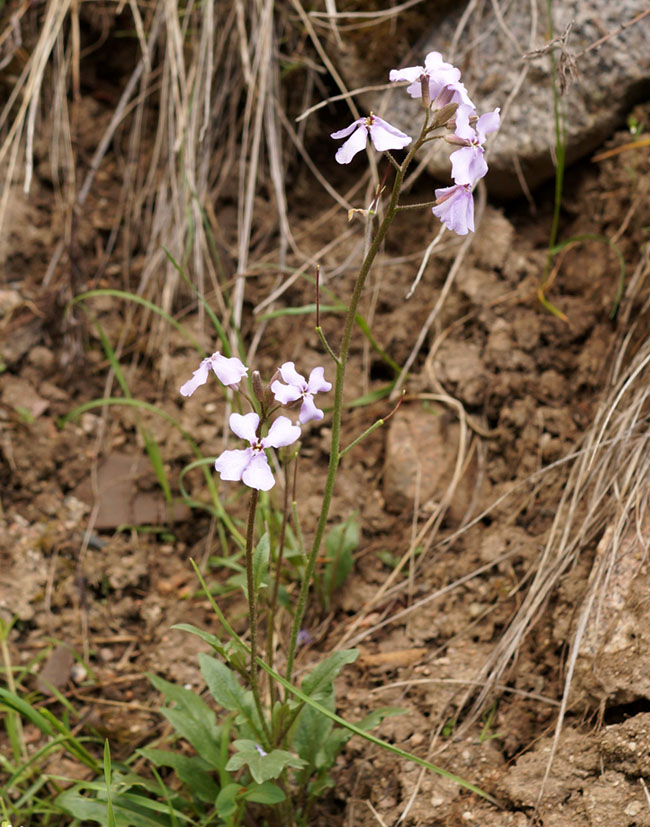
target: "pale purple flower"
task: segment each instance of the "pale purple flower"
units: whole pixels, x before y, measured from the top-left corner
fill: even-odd
[[[180,394],[186,397],[191,396],[198,387],[206,383],[211,368],[222,384],[236,389],[248,370],[238,358],[234,357],[229,358],[222,355],[217,351],[210,356],[202,360],[197,370],[193,372],[193,376],[180,389]]]
[[[429,98],[435,104],[437,98],[446,90],[445,103],[453,102],[473,106],[465,87],[460,80],[460,70],[443,60],[439,52],[433,51],[426,55],[424,67],[420,66],[407,67],[396,70],[391,70],[389,76],[390,81],[409,81],[410,85],[405,89],[412,98],[422,98],[421,78],[427,78],[429,85]],[[448,91],[452,91],[449,98]]]
[[[233,481],[241,481],[249,487],[265,491],[269,490],[274,486],[275,481],[264,449],[287,446],[293,443],[300,437],[301,431],[299,426],[293,425],[287,417],[279,416],[272,424],[266,437],[258,438],[257,431],[260,421],[258,414],[252,412],[244,415],[236,413],[231,414],[229,421],[231,429],[236,435],[250,443],[250,448],[235,450],[226,450],[215,460],[215,468],[219,473],[222,480]]]
[[[365,148],[368,134],[374,146],[379,151],[384,151],[392,149],[401,149],[408,145],[413,139],[371,112],[368,117],[360,118],[347,127],[330,135],[334,139],[340,139],[350,136],[346,142],[338,149],[335,158],[339,164],[349,164],[354,156]]]
[[[463,144],[462,148],[452,153],[450,157],[452,165],[452,178],[456,184],[469,184],[473,186],[477,180],[481,178],[487,173],[488,167],[484,157],[483,145],[485,142],[487,133],[498,131],[500,123],[499,107],[492,112],[481,115],[476,121],[476,129],[470,123],[470,118],[475,117],[475,112],[472,107],[460,104],[455,117],[456,125],[455,134],[448,139],[451,143]]]
[[[452,186],[435,190],[437,202],[432,211],[449,229],[460,235],[465,235],[469,231],[474,231],[474,208],[471,184],[456,184]]]
[[[304,646],[310,644],[312,641],[312,636],[308,629],[300,629],[298,632],[296,642],[298,647]]]
[[[324,379],[324,367],[316,367],[311,372],[308,381],[296,371],[294,362],[286,362],[280,368],[280,374],[286,385],[277,380],[272,383],[271,388],[275,398],[281,405],[288,405],[302,398],[302,403],[298,421],[303,425],[312,420],[321,420],[325,414],[317,408],[313,400],[314,393],[331,391],[332,385]]]

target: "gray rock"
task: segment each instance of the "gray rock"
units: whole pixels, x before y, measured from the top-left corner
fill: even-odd
[[[460,435],[458,423],[453,420],[448,411],[441,407],[403,406],[391,419],[387,435],[384,474],[384,498],[387,509],[396,512],[412,509],[416,499],[426,512],[435,508],[447,497],[454,474]],[[451,498],[446,515],[448,524],[458,525],[468,513],[473,501],[477,480],[477,464],[473,459],[468,465]]]
[[[532,3],[520,1],[508,3],[498,2],[503,21],[496,20],[493,3],[482,3],[482,10],[469,15],[467,26],[453,51],[454,37],[465,3],[432,20],[430,32],[423,37],[410,60],[399,60],[399,66],[421,64],[429,51],[440,51],[445,59],[461,68],[463,81],[480,114],[501,106],[503,118],[501,131],[488,137],[490,171],[486,180],[491,192],[507,197],[523,193],[517,176],[515,158],[530,190],[554,175],[555,132],[551,61],[548,53],[524,60],[523,53],[542,48],[548,40],[546,4],[538,1],[536,27],[531,20]],[[576,57],[577,76],[569,85],[561,100],[566,112],[567,164],[590,153],[623,123],[632,106],[650,92],[650,15],[616,33],[596,48],[585,50],[647,9],[647,0],[565,0],[553,3],[553,31],[559,36],[573,20],[566,47],[569,54]],[[388,107],[377,111],[408,134],[418,134],[420,113],[417,103],[402,90],[392,96]],[[445,182],[450,180],[449,147],[436,140],[428,166],[431,173]],[[524,69],[527,73],[522,83],[519,78]],[[508,97],[518,88],[511,101]]]

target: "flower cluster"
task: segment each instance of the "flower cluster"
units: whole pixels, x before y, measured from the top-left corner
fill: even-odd
[[[453,186],[435,189],[436,201],[432,211],[448,228],[461,235],[474,230],[474,208],[472,191],[478,181],[487,173],[488,167],[484,157],[484,145],[487,134],[498,130],[500,123],[499,108],[478,117],[475,108],[460,77],[460,70],[444,61],[440,53],[433,51],[426,56],[423,66],[406,67],[390,71],[389,80],[395,82],[404,81],[409,83],[406,90],[411,97],[422,99],[425,106],[438,112],[442,121],[435,124],[453,129],[453,134],[446,137],[447,141],[461,147],[451,154]],[[360,118],[345,129],[332,133],[334,139],[349,138],[336,152],[336,160],[342,164],[348,164],[356,154],[365,148],[368,136],[378,151],[405,148],[411,141],[410,137],[371,112],[367,118]]]
[[[316,393],[330,391],[332,386],[324,377],[324,368],[318,366],[312,370],[308,380],[296,371],[294,362],[285,362],[277,372],[283,381],[274,378],[268,389],[260,391],[258,398],[263,408],[263,418],[253,411],[247,414],[232,413],[229,419],[230,427],[234,434],[250,444],[246,449],[225,450],[216,460],[215,467],[223,480],[240,481],[252,488],[268,491],[276,484],[266,454],[266,449],[284,447],[294,444],[301,436],[301,425],[324,418],[323,411],[316,407],[313,397]],[[205,384],[211,369],[223,385],[238,390],[241,381],[249,371],[237,357],[224,357],[218,351],[202,361],[190,380],[181,386],[180,393],[184,396],[191,396],[198,387]],[[294,425],[287,416],[278,416],[271,425],[266,436],[262,436],[262,428],[269,414],[279,406],[290,407],[299,401],[301,405],[298,420]],[[278,404],[269,411],[267,402],[268,390],[271,402]],[[254,371],[253,380],[260,376]]]

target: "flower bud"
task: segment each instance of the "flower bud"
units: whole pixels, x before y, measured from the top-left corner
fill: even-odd
[[[437,127],[447,125],[450,120],[454,117],[458,108],[458,103],[450,102],[441,107],[436,113],[434,124]]]
[[[259,371],[256,370],[251,373],[251,378],[253,393],[256,399],[263,404],[264,403],[265,391],[263,383]]]
[[[279,379],[281,375],[279,370],[277,368],[271,379],[267,385],[264,389],[263,404],[266,410],[270,410],[276,400],[273,392],[271,387],[275,381]]]
[[[423,107],[428,110],[431,104],[429,84],[429,79],[426,74],[422,74],[420,78],[421,88],[421,98]]]

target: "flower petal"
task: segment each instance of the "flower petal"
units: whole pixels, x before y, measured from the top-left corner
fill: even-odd
[[[301,432],[300,426],[292,425],[290,420],[284,416],[279,416],[273,423],[270,428],[267,436],[260,441],[265,448],[272,447],[276,448],[290,445],[300,438]]]
[[[436,81],[445,85],[454,83],[460,80],[461,73],[459,69],[448,63],[443,60],[440,52],[432,51],[425,56],[425,68],[429,76]]]
[[[454,90],[450,101],[470,106],[474,110],[475,108],[474,104],[470,98],[464,85],[461,81],[457,81],[448,85],[448,89]]]
[[[225,357],[216,351],[211,358],[211,365],[214,372],[217,377],[225,386],[238,387],[241,380],[247,374],[248,370],[240,360],[236,357]]]
[[[204,359],[197,370],[193,372],[192,378],[182,385],[180,389],[181,396],[187,397],[191,396],[198,387],[206,383],[209,373],[209,359]]]
[[[365,118],[359,118],[347,127],[331,134],[330,137],[334,139],[340,139],[351,135],[354,130],[365,122]]]
[[[295,363],[291,361],[290,362],[286,362],[279,368],[282,379],[288,384],[297,386],[301,389],[305,387],[306,382],[305,378],[295,370]]]
[[[353,134],[343,145],[339,147],[335,156],[335,160],[341,164],[347,164],[351,162],[354,156],[365,148],[367,136],[367,127],[364,119]]]
[[[307,385],[307,391],[313,394],[319,392],[326,392],[331,390],[332,384],[324,379],[324,367],[316,367],[311,371]]]
[[[260,452],[255,455],[244,471],[241,479],[249,487],[265,491],[269,490],[274,486],[275,481],[266,456],[264,453]]]
[[[323,411],[317,408],[311,395],[306,395],[303,400],[299,416],[299,422],[304,425],[308,422],[313,420],[317,421],[322,419],[324,415]]]
[[[421,66],[414,66],[395,70],[391,70],[389,74],[389,80],[393,82],[400,81],[408,81],[412,83],[419,81],[420,77],[425,74],[425,69]]]
[[[472,187],[476,181],[485,176],[488,170],[488,166],[484,158],[484,153],[482,148],[477,146],[464,147],[452,153],[450,157],[452,168],[452,177],[455,183],[461,185],[469,184]]]
[[[500,124],[500,108],[496,108],[494,111],[485,113],[478,118],[476,128],[480,144],[484,144],[487,133],[498,131]]]
[[[229,421],[231,430],[239,437],[253,444],[257,441],[256,432],[260,420],[258,414],[251,412],[244,415],[236,413],[231,414]]]
[[[460,235],[465,235],[469,230],[474,231],[474,223],[473,216],[474,212],[473,197],[469,185],[457,185],[450,187],[434,190],[439,203],[432,208],[432,212],[451,230]]]
[[[391,149],[402,149],[412,141],[411,137],[377,116],[373,115],[369,130],[370,136],[373,144],[378,151],[383,151]]]
[[[470,142],[476,139],[476,133],[474,129],[470,124],[470,117],[477,115],[472,107],[465,104],[460,104],[456,112],[455,120],[456,122],[455,135],[462,139]]]
[[[228,450],[223,452],[215,461],[215,469],[219,473],[222,480],[233,481],[240,481],[244,472],[250,463],[253,457],[253,450],[249,448],[241,450]]]
[[[293,385],[286,385],[276,379],[271,386],[271,391],[273,392],[275,400],[282,405],[288,405],[300,398],[302,394],[301,389]]]

